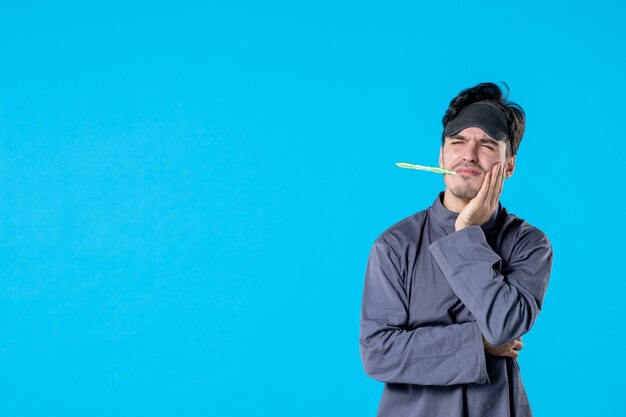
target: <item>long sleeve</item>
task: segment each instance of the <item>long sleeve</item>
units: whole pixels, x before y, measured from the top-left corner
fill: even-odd
[[[529,331],[540,311],[550,274],[552,262],[552,250],[549,242],[543,233],[537,229],[529,226],[520,228],[514,238],[510,259],[505,262],[489,245],[481,228],[477,226],[472,226],[451,234],[431,244],[430,251],[455,293],[474,316],[484,337],[494,345],[499,345],[521,336]]]
[[[372,247],[367,267],[362,306],[360,347],[364,369],[369,376],[383,382],[442,386],[471,383],[484,383],[487,379],[484,348],[481,332],[476,322],[438,326],[420,327],[413,329],[408,329],[408,299],[405,284],[406,274],[401,271],[397,256],[387,244],[379,240]]]

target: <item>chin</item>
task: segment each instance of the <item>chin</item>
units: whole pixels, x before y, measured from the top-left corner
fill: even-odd
[[[481,185],[481,181],[473,181],[473,180],[481,177],[477,177],[473,178],[470,177],[466,179],[464,178],[450,178],[445,181],[447,187],[453,196],[463,199],[471,199],[475,197],[478,193]],[[477,182],[474,185],[473,182]]]
[[[465,186],[459,186],[457,187],[452,187],[451,186],[450,191],[455,197],[463,199],[473,199],[478,193],[480,188],[476,189],[471,187]]]

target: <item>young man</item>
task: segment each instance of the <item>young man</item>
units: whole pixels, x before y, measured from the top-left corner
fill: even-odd
[[[516,154],[525,129],[525,114],[519,106],[506,100],[496,84],[484,83],[463,91],[453,99],[443,118],[444,131],[439,161],[441,167],[455,171],[457,175],[444,175],[445,189],[428,209],[417,213],[390,227],[377,238],[372,248],[367,267],[362,305],[360,346],[364,369],[369,376],[386,383],[377,415],[391,417],[532,416],[516,359],[523,345],[520,337],[530,330],[541,308],[551,269],[552,253],[549,241],[541,231],[506,211],[499,203],[504,180],[514,173]]]

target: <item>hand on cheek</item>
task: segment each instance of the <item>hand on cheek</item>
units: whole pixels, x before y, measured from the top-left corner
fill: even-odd
[[[505,167],[501,162],[497,162],[486,174],[481,187],[478,193],[459,214],[455,226],[455,230],[459,230],[474,225],[482,225],[486,223],[495,209],[497,208],[500,195],[502,191],[504,179],[506,172]]]

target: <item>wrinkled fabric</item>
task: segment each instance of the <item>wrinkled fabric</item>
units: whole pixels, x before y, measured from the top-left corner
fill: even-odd
[[[484,351],[483,337],[493,345],[499,345],[522,336],[530,330],[540,311],[549,279],[552,262],[552,250],[549,241],[541,231],[515,216],[499,205],[486,224],[454,231],[457,214],[443,207],[442,192],[430,208],[415,214],[390,227],[377,238],[371,250],[367,266],[362,303],[360,345],[362,361],[367,375],[385,384],[377,416],[396,417],[443,417],[532,416],[517,362],[513,358],[493,356]]]

